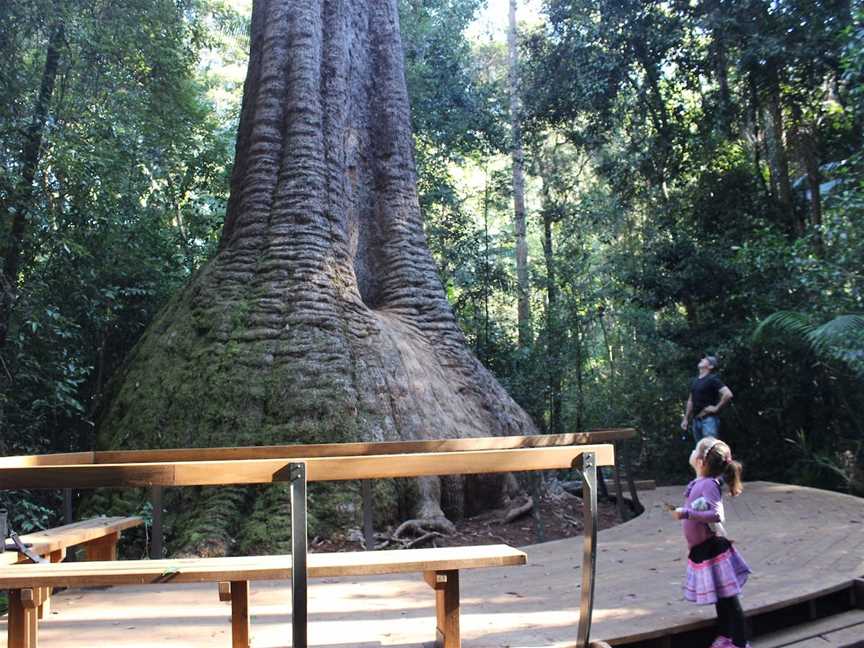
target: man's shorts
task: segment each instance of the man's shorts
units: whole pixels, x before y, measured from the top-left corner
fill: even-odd
[[[711,415],[700,418],[695,418],[692,422],[691,429],[695,442],[698,443],[702,438],[709,437],[718,438],[720,425],[719,417],[714,415]]]

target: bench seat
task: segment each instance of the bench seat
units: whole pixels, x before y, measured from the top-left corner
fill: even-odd
[[[256,580],[283,580],[291,577],[291,555],[145,560],[49,564],[25,564],[0,571],[0,589],[10,589],[9,648],[32,648],[36,645],[35,608],[38,604],[38,591],[50,587],[70,587],[214,582],[219,584],[220,599],[232,602],[232,648],[248,648],[249,641],[248,582]],[[477,546],[368,552],[316,553],[308,554],[308,576],[312,578],[408,573],[420,573],[436,593],[438,644],[443,648],[459,647],[459,571],[463,569],[524,565],[527,559],[524,552],[506,545]]]
[[[132,517],[104,517],[92,518],[50,529],[19,536],[22,542],[30,546],[33,552],[54,562],[59,562],[63,559],[55,560],[58,552],[64,553],[70,548],[83,545],[88,560],[112,560],[116,558],[116,546],[121,533],[125,530],[143,524],[142,517]],[[14,551],[7,551],[0,555],[0,565],[22,563],[29,563],[29,558]]]

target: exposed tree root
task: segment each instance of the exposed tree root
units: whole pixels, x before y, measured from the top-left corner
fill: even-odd
[[[534,507],[534,501],[533,497],[525,496],[522,502],[517,504],[505,514],[502,520],[505,523],[509,523],[531,512]]]
[[[393,538],[399,540],[420,537],[433,533],[440,535],[438,536],[450,535],[456,532],[455,525],[444,516],[430,518],[421,518],[408,520],[399,525],[393,534]]]

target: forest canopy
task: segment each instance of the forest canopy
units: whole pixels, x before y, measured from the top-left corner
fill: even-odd
[[[400,16],[421,206],[428,240],[446,295],[472,350],[544,432],[633,425],[641,430],[639,473],[672,483],[687,478],[685,457],[691,440],[678,426],[697,361],[706,354],[719,356],[721,376],[736,394],[722,418],[723,433],[746,466],[747,478],[789,481],[862,494],[864,377],[864,5],[858,0],[801,1],[793,0],[545,0],[529,13],[518,4],[518,73],[512,76],[506,38],[506,3],[488,9],[481,0],[401,0]],[[249,41],[250,2],[239,0],[93,0],[11,0],[0,5],[0,248],[3,264],[0,315],[0,455],[82,450],[96,447],[94,426],[112,377],[163,305],[217,252],[227,204]],[[527,269],[519,288],[512,174],[514,123],[518,125],[524,160]],[[20,524],[49,524],[60,509],[50,494],[33,495],[14,508]],[[493,16],[502,29],[490,31],[478,16]],[[528,310],[516,308],[524,293]]]

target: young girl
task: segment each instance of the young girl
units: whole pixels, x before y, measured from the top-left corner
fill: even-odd
[[[710,648],[749,647],[747,625],[738,597],[751,570],[726,536],[721,524],[724,518],[721,488],[723,483],[727,484],[731,495],[736,496],[742,492],[741,464],[733,460],[729,445],[715,438],[708,437],[699,441],[689,461],[698,475],[686,488],[684,506],[672,512],[674,519],[682,520],[683,532],[689,548],[688,564],[684,593],[686,599],[699,604],[716,604],[719,634]]]

